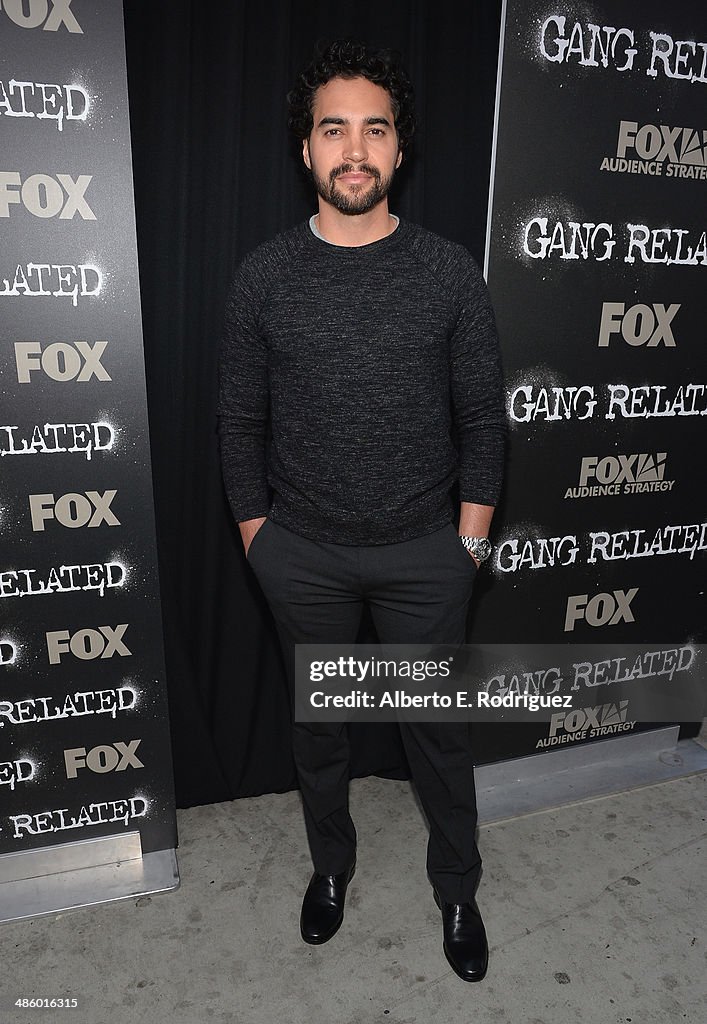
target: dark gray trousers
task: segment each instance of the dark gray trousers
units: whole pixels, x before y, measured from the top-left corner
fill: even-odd
[[[381,643],[464,643],[468,604],[477,568],[460,543],[452,523],[426,536],[394,544],[358,547],[311,541],[267,519],[256,535],[247,556],[264,592],[277,625],[292,694],[294,690],[294,655],[296,643],[355,643],[364,602],[368,604]],[[427,855],[428,876],[447,902],[464,903],[474,895],[481,864],[475,838],[477,815],[469,723],[399,722],[399,726],[413,780],[430,827]],[[348,808],[349,755],[348,726],[339,722],[293,723],[293,750],[302,797],[306,827],[314,869],[323,875],[344,871],[355,857],[356,833]]]

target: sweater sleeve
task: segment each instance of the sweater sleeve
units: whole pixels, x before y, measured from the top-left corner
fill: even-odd
[[[259,326],[259,315],[263,300],[262,289],[252,268],[251,260],[246,259],[239,268],[227,299],[219,368],[219,395],[218,412],[222,470],[226,492],[236,522],[267,515],[269,508],[266,460],[266,437],[269,414],[269,399],[267,365],[267,345]]]
[[[461,286],[458,298],[460,310],[451,341],[451,384],[455,423],[459,447],[459,477],[461,501],[494,506],[498,503],[502,483],[506,426],[505,408],[498,336],[489,293],[478,266],[469,254],[463,249],[464,257],[461,267]]]

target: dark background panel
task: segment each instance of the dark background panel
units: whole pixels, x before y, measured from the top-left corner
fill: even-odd
[[[248,567],[223,494],[218,456],[215,413],[218,350],[226,291],[236,262],[256,245],[309,216],[316,206],[286,127],[286,95],[299,68],[311,58],[316,41],[351,36],[402,50],[415,86],[420,126],[409,162],[403,166],[392,203],[393,210],[467,246],[482,262],[494,107],[500,3],[361,2],[345,9],[323,2],[266,2],[146,4],[125,0],[125,16],[145,344],[162,587],[178,800],[184,805],[293,788],[296,783],[290,751],[288,702],[276,636],[266,603]],[[353,734],[353,774],[408,772],[395,727],[360,727]]]

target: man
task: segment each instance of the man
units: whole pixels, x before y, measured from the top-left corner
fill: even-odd
[[[296,643],[352,643],[366,601],[381,643],[463,643],[468,604],[478,566],[489,553],[488,531],[501,484],[505,421],[494,318],[481,274],[467,251],[389,213],[387,193],[414,131],[411,85],[393,56],[344,41],[331,44],[299,77],[289,96],[291,126],[301,141],[303,159],[318,193],[318,215],[251,252],[240,266],[228,302],[221,368],[220,426],[224,480],[248,560],[265,592],[277,626],[291,683]],[[476,809],[468,723],[403,723],[399,726],[413,778],[430,826],[427,868],[443,918],[444,950],[453,969],[466,981],[479,981],[487,970],[487,938],[474,896],[481,863],[475,841]],[[348,810],[349,749],[344,723],[293,723],[293,747],[314,871],[302,905],[301,935],[309,943],[327,942],[341,925],[346,889],[355,868],[356,832]],[[455,529],[449,490],[460,479],[459,530]]]

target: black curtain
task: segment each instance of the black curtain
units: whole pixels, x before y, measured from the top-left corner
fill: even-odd
[[[178,805],[185,806],[296,788],[290,749],[289,708],[276,636],[267,605],[243,556],[239,533],[230,516],[221,481],[216,430],[217,361],[224,301],[233,269],[243,255],[264,240],[308,217],[316,208],[286,128],[286,92],[318,41],[348,36],[401,50],[415,85],[420,126],[410,161],[402,167],[391,203],[392,210],[466,246],[482,262],[491,146],[501,0],[391,0],[360,0],[344,9],[323,0],[232,0],[226,4],[198,0],[125,0],[126,41],[147,380],[168,679]],[[395,725],[358,726],[352,734],[352,774],[407,777],[407,767]]]

